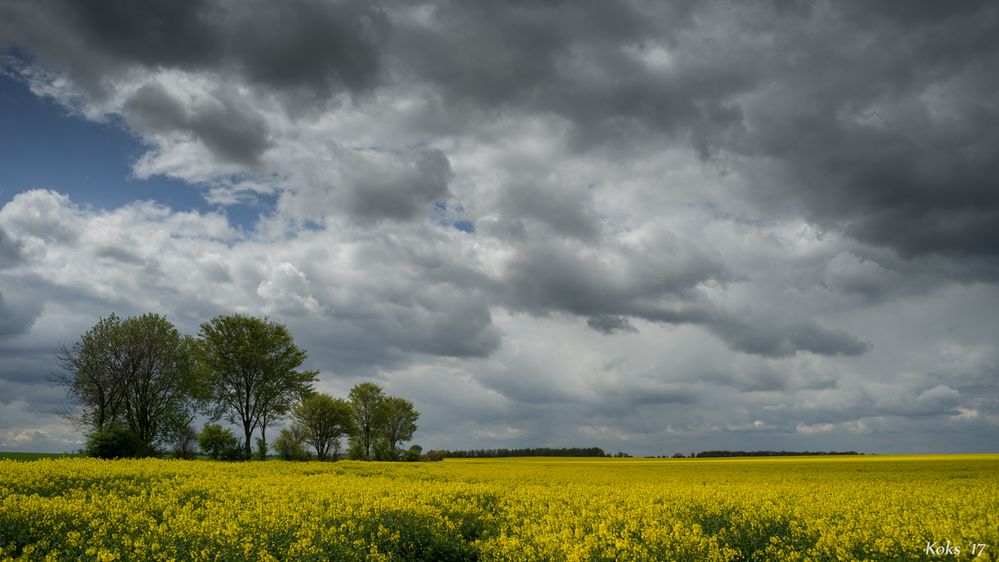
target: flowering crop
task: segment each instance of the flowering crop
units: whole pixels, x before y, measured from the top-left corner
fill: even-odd
[[[294,463],[279,461],[240,463],[156,460],[112,461],[72,458],[28,462],[0,461],[0,559],[311,560],[922,560],[941,557],[926,551],[932,543],[961,546],[959,559],[974,559],[970,544],[986,545],[977,560],[995,560],[999,545],[999,455],[972,456],[767,458],[694,460],[616,459],[519,459],[449,460],[442,463]]]

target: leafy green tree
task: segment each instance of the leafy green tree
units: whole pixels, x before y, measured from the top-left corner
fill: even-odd
[[[243,315],[226,315],[216,317],[201,326],[196,353],[204,370],[208,398],[213,419],[224,418],[242,428],[244,435],[245,456],[249,458],[253,432],[260,426],[262,438],[266,444],[266,425],[284,416],[299,399],[310,392],[318,371],[297,371],[306,358],[306,352],[297,347],[285,326],[259,318]]]
[[[389,396],[384,399],[380,405],[381,411],[379,418],[381,436],[387,444],[390,458],[397,459],[399,453],[398,448],[401,443],[411,440],[413,435],[417,428],[416,423],[420,413],[414,409],[412,402],[399,397]]]
[[[150,447],[164,441],[177,420],[186,419],[195,408],[196,372],[191,353],[192,339],[182,336],[164,316],[149,314],[122,319],[113,314],[100,320],[71,347],[62,347],[57,358],[63,372],[55,380],[66,387],[70,397],[81,409],[73,416],[77,424],[92,431],[99,431],[113,423],[119,423]]]
[[[365,459],[372,459],[372,448],[376,441],[381,427],[384,413],[383,403],[386,397],[381,387],[376,384],[368,382],[355,385],[349,393],[349,398],[355,430],[352,440],[351,459],[358,455]]]
[[[340,398],[335,398],[326,394],[318,393],[312,395],[305,399],[293,410],[292,417],[296,424],[302,431],[305,441],[315,449],[317,459],[323,461],[332,451],[334,458],[340,453],[340,441],[341,437],[352,434],[354,428],[352,416],[351,404]]]
[[[202,451],[215,461],[230,456],[232,450],[237,448],[238,444],[237,439],[231,430],[215,423],[209,423],[204,425],[198,437],[198,444]]]

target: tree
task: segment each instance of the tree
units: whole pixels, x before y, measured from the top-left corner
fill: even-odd
[[[250,456],[251,436],[257,427],[261,427],[261,436],[266,444],[265,432],[267,423],[277,420],[288,412],[293,404],[311,391],[318,371],[297,371],[306,358],[306,353],[295,345],[289,332],[283,325],[254,317],[243,315],[216,316],[209,322],[202,324],[196,351],[207,381],[207,392],[213,419],[225,418],[243,429],[246,458]]]
[[[318,393],[310,396],[301,402],[293,411],[292,416],[297,427],[301,428],[305,442],[309,443],[315,450],[317,459],[321,461],[326,459],[331,451],[334,455],[334,460],[340,449],[340,438],[353,432],[353,422],[351,414],[351,405],[345,399],[335,398],[326,394]]]
[[[92,327],[71,347],[62,346],[57,354],[57,360],[63,371],[55,375],[55,382],[66,387],[70,400],[81,407],[81,411],[68,416],[79,428],[100,431],[115,420],[123,393],[121,389],[120,378],[123,351],[117,340],[120,330],[121,319],[113,313],[106,318],[102,318]]]
[[[384,391],[376,384],[368,382],[355,385],[349,393],[352,415],[355,428],[355,433],[352,438],[356,445],[352,447],[351,459],[362,454],[364,459],[372,459],[372,446],[377,438],[384,411],[382,404],[385,399]]]
[[[192,340],[184,336],[163,316],[150,314],[122,319],[113,314],[100,320],[71,347],[62,347],[57,358],[64,372],[56,377],[57,382],[66,386],[70,397],[83,410],[74,417],[78,424],[94,432],[102,430],[112,423],[119,422],[150,448],[163,440],[178,421],[188,418],[194,407],[195,370],[191,355]]]
[[[214,460],[228,457],[231,451],[238,446],[237,439],[231,430],[214,423],[209,423],[204,425],[198,437],[198,444],[202,451]]]
[[[419,414],[410,401],[398,397],[388,396],[381,402],[380,427],[380,432],[387,445],[390,458],[398,458],[398,447],[400,443],[410,440],[417,428],[416,424]]]

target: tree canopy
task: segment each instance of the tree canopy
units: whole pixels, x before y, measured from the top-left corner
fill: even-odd
[[[305,399],[293,409],[292,417],[296,425],[300,427],[302,431],[303,440],[314,448],[318,460],[326,460],[332,452],[334,460],[340,451],[340,439],[354,432],[354,425],[351,413],[351,404],[341,398],[335,398],[326,394],[318,393],[312,395]]]
[[[306,352],[297,347],[288,331],[283,325],[263,319],[239,314],[218,316],[202,325],[195,351],[204,371],[208,399],[213,419],[223,418],[243,428],[245,456],[249,457],[251,452],[251,436],[258,427],[265,431],[267,423],[278,419],[288,413],[296,401],[310,392],[319,371],[297,371],[306,358]]]
[[[149,314],[123,319],[114,314],[101,319],[70,347],[63,347],[56,357],[63,370],[55,379],[67,389],[69,397],[79,408],[70,416],[80,426],[93,432],[99,432],[115,424],[131,432],[143,443],[150,447],[165,439],[176,426],[186,423],[195,407],[196,393],[191,391],[195,384],[196,368],[191,354],[192,340],[184,336],[162,315]]]

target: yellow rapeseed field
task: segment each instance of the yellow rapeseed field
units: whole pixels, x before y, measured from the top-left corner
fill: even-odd
[[[834,457],[702,460],[608,459],[549,459],[450,460],[440,463],[295,463],[279,461],[239,463],[156,460],[112,461],[72,458],[26,462],[0,461],[0,559],[103,560],[548,560],[995,560],[999,551],[999,455],[970,456]]]

